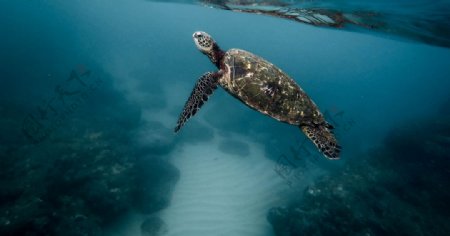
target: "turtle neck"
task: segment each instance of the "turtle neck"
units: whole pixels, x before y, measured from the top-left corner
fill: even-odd
[[[213,46],[213,50],[209,53],[206,53],[206,54],[214,65],[216,65],[216,67],[220,69],[220,63],[225,53],[220,48],[217,44],[217,43],[214,42]]]

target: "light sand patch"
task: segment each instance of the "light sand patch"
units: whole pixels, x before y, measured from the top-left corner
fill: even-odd
[[[160,213],[160,217],[167,223],[169,230],[168,235],[256,235],[260,236],[267,235],[272,235],[272,228],[265,218],[270,207],[280,205],[283,200],[281,193],[286,189],[286,185],[280,177],[273,171],[274,163],[264,157],[263,147],[254,143],[249,143],[250,149],[250,155],[245,158],[241,158],[234,155],[226,154],[218,150],[218,144],[221,138],[216,138],[209,143],[202,143],[198,145],[185,145],[182,150],[174,151],[172,159],[174,164],[180,169],[181,177],[174,192],[171,205]]]

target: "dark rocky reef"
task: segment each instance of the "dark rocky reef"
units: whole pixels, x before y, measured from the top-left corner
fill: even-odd
[[[16,101],[0,102],[1,117],[0,122],[1,141],[0,146],[0,235],[103,235],[104,228],[132,209],[145,213],[153,213],[168,206],[171,196],[171,190],[179,178],[178,170],[160,155],[167,154],[172,148],[172,139],[161,143],[148,143],[149,149],[144,143],[136,144],[136,140],[141,139],[145,132],[159,132],[158,136],[164,136],[165,128],[157,124],[142,125],[140,107],[128,101],[107,82],[110,76],[103,74],[104,84],[86,98],[86,101],[70,114],[44,139],[37,142],[31,142],[22,132],[22,122],[25,116],[30,110],[30,101]]]
[[[134,203],[142,213],[149,214],[164,209],[169,205],[172,193],[180,175],[179,170],[165,160],[158,157],[145,157],[137,161],[137,182],[140,184],[135,188]]]
[[[319,179],[305,190],[301,198],[285,207],[277,207],[270,210],[267,217],[277,235],[448,235],[450,231],[450,210],[448,182],[450,178],[450,115],[447,111],[443,111],[431,119],[414,122],[408,125],[395,129],[386,137],[384,146],[374,149],[366,155],[362,155],[349,161],[342,170],[330,174]]]

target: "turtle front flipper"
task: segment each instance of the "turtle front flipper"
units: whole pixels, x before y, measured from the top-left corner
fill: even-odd
[[[300,126],[301,129],[305,134],[315,145],[328,159],[338,159],[342,147],[338,145],[336,139],[334,135],[331,131],[332,127],[331,125],[325,123],[320,125],[306,125]]]
[[[187,102],[186,102],[182,112],[178,120],[177,125],[175,128],[175,132],[178,132],[181,128],[187,121],[190,117],[194,116],[201,107],[208,99],[209,95],[211,95],[216,88],[217,90],[218,80],[218,73],[206,72],[208,73],[203,74],[200,78],[196,83],[194,88]]]

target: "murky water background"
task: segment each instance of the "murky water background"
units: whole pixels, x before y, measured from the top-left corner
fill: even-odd
[[[369,29],[355,25],[341,28],[311,25],[275,17],[221,10],[217,3],[211,8],[188,4],[120,0],[109,2],[98,0],[67,2],[45,1],[2,1],[0,9],[0,61],[1,82],[0,119],[0,231],[2,235],[281,235],[358,235],[363,234],[448,235],[448,191],[445,186],[449,176],[450,118],[449,114],[450,62],[446,22],[434,23],[448,16],[431,6],[447,6],[445,1],[427,5],[420,1],[408,13],[429,22],[410,35],[388,27]],[[195,47],[190,35],[198,29],[210,33],[223,49],[241,48],[261,56],[278,66],[298,82],[313,99],[334,126],[343,149],[341,161],[329,161],[322,157],[296,127],[280,123],[249,109],[222,90],[217,90],[197,115],[176,136],[173,131],[178,115],[199,75],[216,69]],[[401,5],[345,3],[335,1],[295,3],[290,8],[320,8],[351,12],[357,10],[398,13]],[[387,21],[395,26],[409,18],[404,13],[400,21]],[[424,38],[425,31],[434,33]]]

